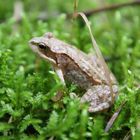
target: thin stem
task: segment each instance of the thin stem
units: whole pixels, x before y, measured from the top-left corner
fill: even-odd
[[[115,4],[103,7],[95,9],[90,10],[83,12],[87,17],[91,16],[91,15],[103,12],[108,11],[114,10],[129,6],[139,6],[140,4],[140,0],[135,0],[137,1],[132,1],[118,4]]]

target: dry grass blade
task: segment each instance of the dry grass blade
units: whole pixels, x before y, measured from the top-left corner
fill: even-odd
[[[99,48],[96,42],[96,41],[93,36],[89,22],[85,14],[80,12],[79,13],[75,13],[73,14],[77,17],[79,15],[82,17],[86,24],[86,25],[88,28],[92,42],[93,47],[95,50],[95,52],[100,61],[100,63],[103,67],[104,68],[105,76],[107,80],[108,84],[110,87],[112,102],[113,103],[114,102],[114,98],[113,93],[112,85],[110,77],[110,71],[105,61]]]
[[[112,126],[114,122],[117,118],[122,108],[126,102],[125,100],[119,107],[117,110],[112,116],[108,122],[105,129],[105,133],[106,131],[107,133]]]

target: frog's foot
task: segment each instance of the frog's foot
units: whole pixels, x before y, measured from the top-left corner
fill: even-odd
[[[82,96],[81,100],[82,104],[84,102],[89,102],[90,105],[88,110],[90,111],[88,112],[97,112],[102,111],[107,109],[111,106],[112,102],[110,87],[107,85],[97,85],[92,87]],[[113,91],[113,93],[114,91],[113,96],[116,97],[116,94],[118,90],[116,85],[112,86]]]
[[[72,92],[71,91],[70,96],[71,99],[77,98],[79,97],[75,94],[77,93]]]

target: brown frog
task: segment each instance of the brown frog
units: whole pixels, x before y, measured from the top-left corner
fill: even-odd
[[[89,107],[89,112],[95,112],[102,111],[109,108],[112,104],[112,93],[114,98],[116,97],[118,92],[118,88],[116,80],[113,74],[111,72],[110,75],[111,84],[112,92],[109,85],[108,84],[103,67],[99,64],[100,60],[95,56],[90,57],[89,55],[83,52],[75,47],[64,42],[54,37],[52,33],[47,33],[41,37],[36,37],[32,38],[29,42],[30,46],[34,52],[52,64],[57,74],[63,83],[65,85],[65,81],[69,81],[77,85],[81,88],[86,90],[85,94],[81,97],[81,102],[89,102],[90,106]]]

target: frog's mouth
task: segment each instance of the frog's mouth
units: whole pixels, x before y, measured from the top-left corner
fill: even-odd
[[[31,39],[29,42],[30,49],[31,48],[33,51],[34,52],[40,56],[42,58],[47,61],[48,61],[53,64],[56,64],[56,61],[50,57],[49,57],[44,53],[41,51],[40,50],[34,42],[33,43]]]

